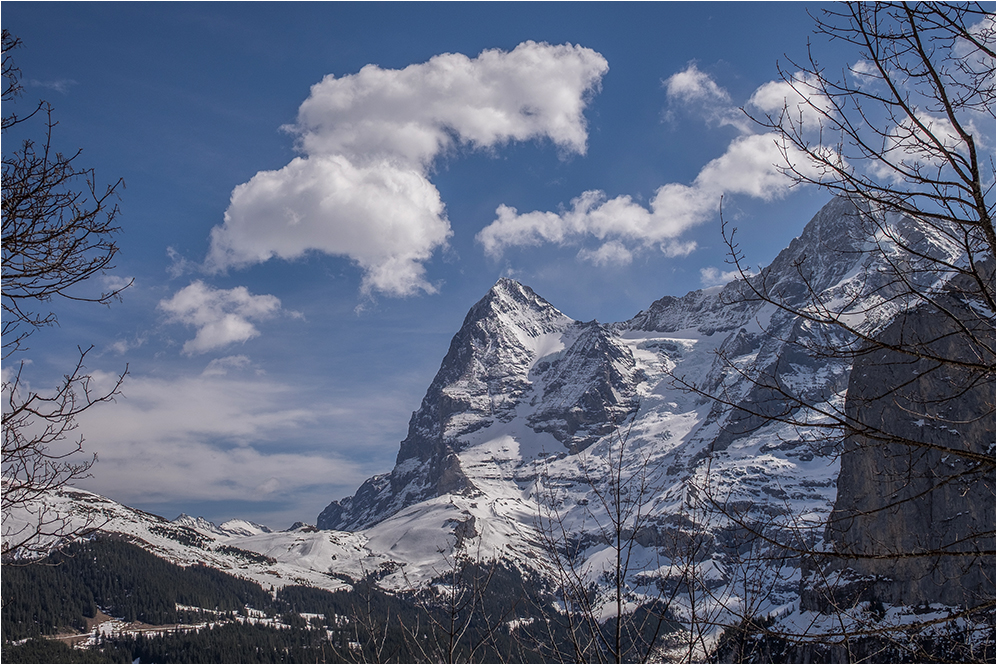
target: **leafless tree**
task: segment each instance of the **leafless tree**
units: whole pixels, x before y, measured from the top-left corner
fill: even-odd
[[[687,595],[695,606],[697,548],[702,539],[684,539],[676,532],[669,534],[657,520],[661,494],[661,473],[650,458],[648,450],[631,441],[631,429],[636,418],[635,412],[627,425],[619,427],[600,444],[605,451],[578,453],[583,485],[589,490],[581,506],[573,506],[556,479],[545,471],[537,483],[536,531],[546,578],[551,581],[561,612],[550,620],[564,625],[568,653],[561,651],[560,638],[551,633],[551,656],[561,662],[646,662],[659,659],[666,649],[676,648],[672,633],[678,621],[672,607],[680,593]],[[593,545],[606,545],[609,558],[603,566],[585,557]],[[653,566],[645,559],[649,552],[657,552]]]
[[[54,122],[51,105],[42,101],[21,115],[13,105],[22,92],[21,73],[12,56],[22,42],[6,30],[2,31],[3,114],[2,129],[5,139],[12,130],[25,131],[27,122],[42,118],[44,136],[40,143],[28,138],[3,157],[2,220],[3,398],[2,427],[3,431],[2,474],[3,556],[23,558],[46,551],[54,543],[88,528],[84,525],[71,526],[66,517],[49,513],[35,502],[45,493],[86,475],[97,456],[81,456],[84,438],[75,436],[78,416],[95,405],[114,399],[126,374],[122,373],[111,388],[96,389],[84,363],[90,349],[78,348],[79,360],[53,392],[38,391],[26,378],[27,339],[40,328],[59,323],[49,304],[56,299],[110,304],[127,285],[94,294],[81,285],[113,268],[112,261],[118,250],[113,238],[118,231],[116,198],[123,181],[98,189],[94,170],[77,166],[79,151],[68,157],[52,148]],[[21,514],[16,520],[11,517],[15,509]]]
[[[496,593],[495,582],[500,564],[497,559],[486,560],[479,551],[472,553],[470,545],[476,535],[472,520],[456,525],[453,544],[440,549],[442,565],[433,582],[416,598],[426,625],[403,626],[410,652],[431,663],[484,662],[499,659],[503,662],[516,662],[514,650],[517,646],[513,640],[506,640],[500,645],[499,637],[508,635],[508,622],[515,614],[517,608],[515,601],[506,607],[495,600]]]
[[[870,211],[887,211],[922,221],[962,250],[965,260],[963,265],[946,265],[934,257],[924,257],[903,238],[892,238],[909,258],[932,259],[934,268],[968,276],[992,312],[994,305],[994,286],[979,265],[993,260],[995,245],[994,218],[994,13],[977,3],[853,3],[826,10],[815,20],[818,34],[856,46],[860,59],[835,78],[819,63],[811,49],[807,63],[791,62],[792,70],[779,68],[782,79],[793,92],[780,112],[752,118],[777,134],[784,157],[783,172],[797,182],[816,185],[835,194],[865,202]],[[910,285],[909,291],[918,295],[921,285]]]
[[[818,34],[856,47],[859,59],[836,77],[819,63],[812,49],[806,62],[781,70],[787,100],[779,111],[754,118],[774,135],[784,157],[783,172],[799,184],[815,185],[849,201],[851,239],[794,259],[791,276],[766,269],[753,275],[735,239],[736,229],[723,226],[731,261],[742,276],[738,302],[768,305],[798,321],[784,347],[846,369],[847,382],[818,397],[793,384],[789,359],[762,370],[742,367],[721,353],[720,363],[766,399],[746,402],[740,394],[710,391],[677,377],[677,382],[730,408],[732,424],[746,430],[777,422],[814,441],[815,448],[840,454],[838,497],[819,546],[781,542],[759,528],[754,534],[805,559],[804,608],[838,614],[837,627],[778,637],[797,641],[818,640],[837,649],[835,657],[852,659],[869,656],[864,650],[892,649],[897,658],[925,658],[932,655],[924,640],[905,639],[945,623],[952,633],[961,620],[994,614],[995,361],[994,234],[994,14],[976,3],[844,3],[815,17]],[[903,626],[891,626],[874,606],[939,602],[952,608]],[[836,251],[853,252],[858,273],[832,287],[819,282],[825,259]],[[965,650],[959,656],[993,658],[992,627],[987,651]],[[863,624],[859,609],[875,619]]]

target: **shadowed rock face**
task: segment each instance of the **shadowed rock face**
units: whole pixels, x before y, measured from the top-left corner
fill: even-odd
[[[887,344],[923,344],[935,354],[967,364],[962,367],[882,349],[856,359],[850,379],[846,413],[867,429],[845,438],[836,498],[826,537],[840,557],[833,557],[824,565],[824,572],[842,571],[846,583],[832,594],[837,602],[873,601],[910,605],[932,603],[969,607],[994,600],[995,465],[994,373],[972,367],[993,358],[994,330],[992,324],[961,296],[958,282],[934,307],[922,307],[895,320],[879,337]],[[805,608],[826,610],[830,598],[812,590],[804,595]]]
[[[636,388],[644,376],[637,367],[631,351],[606,328],[595,322],[578,325],[581,330],[575,342],[554,362],[538,362],[531,374],[534,379],[543,379],[543,393],[532,398],[531,405],[534,409],[528,421],[534,431],[550,433],[573,453],[584,449],[601,437],[611,432],[637,409]]]

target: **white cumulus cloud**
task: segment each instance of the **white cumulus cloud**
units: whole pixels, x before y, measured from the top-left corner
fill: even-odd
[[[364,271],[363,289],[401,296],[435,289],[425,280],[423,264],[437,248],[445,244],[452,232],[438,191],[421,172],[386,161],[360,166],[339,155],[297,158],[281,170],[261,172],[233,191],[223,226],[213,228],[209,264],[236,267],[262,262],[272,257],[295,259],[310,251],[351,257]]]
[[[667,93],[670,98],[676,98],[686,103],[693,102],[708,102],[730,104],[730,97],[726,90],[721,87],[707,74],[699,70],[693,62],[684,70],[674,74],[664,81]]]
[[[775,133],[739,137],[730,144],[724,154],[706,164],[691,185],[668,183],[659,188],[646,206],[625,195],[606,200],[604,192],[596,190],[586,192],[572,201],[569,208],[558,213],[537,211],[521,214],[514,208],[502,205],[496,210],[497,219],[480,231],[477,238],[489,256],[499,257],[508,247],[539,244],[546,242],[565,245],[587,236],[616,240],[615,253],[628,248],[624,242],[635,248],[657,246],[668,256],[684,255],[691,251],[689,244],[676,241],[685,231],[713,217],[717,213],[722,194],[744,194],[765,200],[773,200],[787,195],[792,183],[775,167],[782,159]]]
[[[257,336],[259,332],[252,322],[270,319],[282,311],[280,300],[273,295],[253,295],[244,286],[231,289],[217,289],[197,280],[174,294],[171,298],[160,301],[159,308],[168,314],[170,321],[177,322],[196,328],[196,336],[184,344],[182,351],[188,355],[204,353],[238,342],[244,342]]]
[[[700,269],[700,274],[701,282],[704,287],[721,286],[742,278],[741,273],[737,270],[722,270],[713,266]],[[754,274],[749,271],[746,275]]]
[[[585,152],[587,131],[583,113],[589,91],[596,87],[609,67],[602,56],[590,49],[565,44],[556,46],[528,41],[508,53],[499,49],[485,50],[474,60],[462,54],[441,54],[424,63],[390,71],[370,64],[356,74],[337,78],[331,75],[312,87],[310,97],[301,105],[295,129],[305,154],[337,154],[365,160],[398,159],[411,166],[425,166],[457,141],[482,149],[513,140],[520,141],[547,137],[563,148],[579,153]]]
[[[731,120],[735,115],[727,92],[691,63],[687,68],[664,81],[668,94],[679,101],[696,105],[711,104],[710,118],[740,129],[742,133],[732,140],[723,154],[704,165],[692,183],[667,183],[658,188],[646,205],[624,195],[610,199],[600,190],[587,191],[571,201],[570,206],[558,212],[533,211],[520,214],[515,208],[505,205],[497,207],[495,220],[478,233],[477,238],[487,255],[497,259],[508,247],[547,244],[566,245],[592,236],[604,244],[597,251],[582,250],[578,257],[603,265],[631,259],[634,252],[655,247],[668,256],[684,256],[695,249],[695,242],[679,240],[682,233],[716,216],[723,194],[738,194],[769,201],[787,196],[793,183],[779,168],[788,157],[803,174],[811,168],[800,153],[783,145],[776,133],[751,133],[743,122]],[[788,103],[802,103],[799,96],[788,102],[787,96],[794,92],[791,87],[768,83],[758,89],[749,102],[765,110],[781,108]]]
[[[331,74],[313,86],[292,127],[301,156],[280,170],[261,172],[234,190],[222,224],[212,231],[207,266],[214,271],[243,266],[274,258],[294,259],[310,251],[351,258],[363,271],[362,291],[404,296],[436,290],[426,278],[424,265],[438,248],[445,246],[452,232],[440,194],[428,178],[435,158],[459,146],[489,150],[511,141],[549,139],[564,152],[584,154],[588,135],[583,110],[609,66],[596,51],[578,46],[526,42],[511,51],[487,50],[474,59],[460,54],[444,54],[400,70],[387,70],[370,64],[357,73],[337,78]]]

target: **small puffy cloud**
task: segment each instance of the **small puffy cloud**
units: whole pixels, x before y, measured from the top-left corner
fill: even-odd
[[[226,290],[213,288],[197,280],[167,299],[160,301],[159,308],[168,314],[170,321],[177,322],[196,328],[195,338],[186,342],[183,347],[183,353],[190,355],[204,353],[238,342],[244,342],[260,334],[252,322],[271,319],[281,311],[280,300],[273,295],[252,295],[244,286]]]
[[[623,244],[617,241],[609,241],[594,251],[584,249],[580,250],[577,256],[581,260],[590,262],[597,266],[605,266],[616,265],[621,266],[628,265],[632,262],[633,258],[632,252],[626,248]]]
[[[787,80],[771,81],[757,88],[748,101],[748,106],[761,111],[763,115],[776,118],[786,112],[789,121],[800,127],[804,131],[818,131],[826,118],[835,116],[835,109],[833,103],[820,89],[819,81],[814,76],[799,74]]]
[[[685,103],[696,102],[708,102],[730,104],[730,95],[707,74],[699,70],[694,63],[690,63],[686,70],[674,74],[664,81],[667,94],[670,99],[677,99]]]
[[[672,242],[662,244],[661,248],[666,257],[672,258],[687,256],[697,249],[698,245],[696,241],[670,241]]]
[[[258,263],[272,258],[293,259],[312,251],[350,258],[364,271],[362,290],[400,297],[436,290],[426,279],[424,265],[438,248],[444,247],[452,233],[439,192],[428,178],[435,159],[453,148],[493,149],[511,141],[549,139],[565,153],[585,154],[587,133],[583,110],[608,68],[605,59],[593,50],[571,45],[555,46],[529,41],[511,51],[487,50],[474,59],[460,54],[444,54],[400,70],[387,70],[370,64],[351,76],[328,76],[313,86],[291,130],[302,155],[280,170],[261,172],[234,190],[222,225],[213,229],[206,267],[215,271]]]
[[[741,273],[737,270],[724,271],[714,267],[700,268],[700,277],[703,287],[721,286],[741,278]]]
[[[751,123],[741,110],[732,104],[729,93],[714,81],[710,75],[698,69],[695,63],[690,63],[686,69],[671,76],[663,82],[669,102],[670,108],[677,104],[694,110],[709,122],[734,127],[742,133],[751,133]],[[665,119],[674,119],[673,113],[670,109],[665,115]]]

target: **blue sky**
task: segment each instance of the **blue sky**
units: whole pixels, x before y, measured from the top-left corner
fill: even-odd
[[[727,269],[717,213],[720,195],[751,263],[766,264],[829,198],[822,191],[794,190],[771,168],[772,141],[737,109],[781,106],[775,63],[805,57],[808,38],[830,67],[841,69],[853,57],[814,38],[806,5],[794,3],[523,3],[519,4],[277,3],[3,3],[2,24],[25,42],[15,58],[23,73],[24,105],[44,97],[56,108],[55,146],[66,152],[82,147],[82,163],[96,168],[99,182],[123,178],[118,261],[106,280],[135,280],[112,308],[56,303],[61,325],[34,335],[29,353],[32,388],[54,385],[80,345],[95,345],[88,366],[100,382],[129,366],[122,397],[87,414],[80,428],[100,460],[82,486],[170,518],[183,511],[219,522],[238,516],[284,529],[296,520],[311,522],[328,501],[350,494],[368,476],[390,470],[408,424],[469,307],[502,275],[519,279],[576,320],[625,321],[658,298],[716,284]]]

